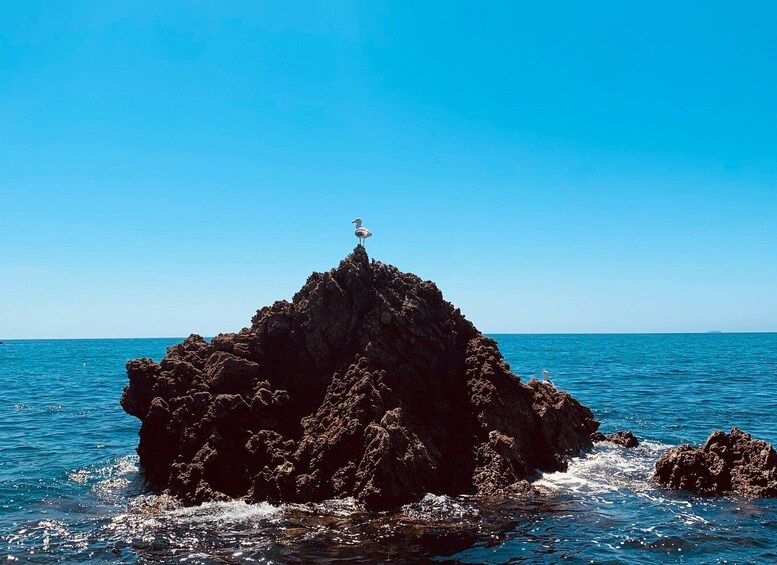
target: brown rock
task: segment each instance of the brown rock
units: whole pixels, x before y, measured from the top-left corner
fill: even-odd
[[[657,460],[654,481],[674,489],[680,489],[707,495],[739,494],[750,497],[777,497],[777,453],[772,446],[761,440],[752,440],[750,434],[733,427],[730,434],[720,431],[712,432],[704,446],[696,449],[689,445],[683,445],[672,449]]]
[[[210,343],[195,335],[170,349],[160,365],[145,359],[127,363],[129,382],[120,401],[126,411],[142,420],[138,450],[149,488],[179,495],[187,504],[241,496],[251,500],[312,501],[353,495],[370,509],[386,509],[419,499],[426,493],[504,495],[531,492],[526,482],[539,470],[562,470],[568,459],[591,445],[590,435],[599,427],[590,411],[566,393],[534,381],[524,384],[509,369],[493,340],[485,337],[446,300],[434,284],[370,259],[362,247],[357,247],[335,270],[312,274],[291,302],[281,301],[258,311],[250,326],[235,334],[220,334]]]
[[[591,440],[594,442],[603,442],[605,441],[617,444],[623,447],[630,448],[636,447],[639,445],[639,441],[633,433],[629,431],[619,431],[606,435],[598,431],[591,434]]]

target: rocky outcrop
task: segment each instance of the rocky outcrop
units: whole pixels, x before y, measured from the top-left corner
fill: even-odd
[[[629,431],[619,431],[606,435],[597,431],[592,434],[591,438],[593,442],[609,442],[628,448],[636,447],[639,445],[639,441],[633,433]]]
[[[674,489],[681,489],[705,495],[717,495],[736,494],[752,497],[777,497],[777,453],[772,446],[761,440],[752,440],[750,434],[733,427],[730,434],[720,431],[713,432],[702,447],[696,449],[689,445],[683,445],[672,449],[661,457],[656,464],[654,481]]]
[[[149,488],[169,491],[189,503],[234,497],[276,501],[312,501],[353,495],[369,509],[386,509],[419,499],[427,492],[446,494],[476,493],[490,495],[524,492],[537,470],[564,470],[567,458],[590,446],[590,435],[599,427],[590,410],[566,393],[533,380],[526,384],[510,371],[493,340],[483,336],[441,293],[434,284],[380,262],[369,261],[365,250],[358,246],[335,270],[313,274],[291,302],[281,301],[257,311],[250,326],[237,333],[217,335],[210,343],[195,334],[169,350],[160,364],[145,358],[127,363],[129,382],[120,401],[126,411],[142,420],[138,452]]]

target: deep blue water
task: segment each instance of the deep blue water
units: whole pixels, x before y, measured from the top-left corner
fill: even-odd
[[[495,335],[512,369],[526,380],[547,368],[558,387],[568,390],[595,412],[605,432],[629,428],[644,442],[636,451],[601,445],[573,463],[567,473],[547,474],[538,485],[547,495],[539,501],[480,501],[431,496],[393,516],[364,514],[350,501],[334,501],[318,506],[221,503],[181,509],[174,499],[143,494],[134,453],[139,422],[122,411],[118,402],[125,380],[125,360],[145,356],[159,359],[177,339],[5,341],[0,347],[0,560],[41,563],[90,561],[214,563],[427,561],[481,563],[528,562],[615,563],[752,563],[777,561],[777,502],[703,498],[656,488],[648,482],[654,462],[663,451],[681,442],[702,443],[711,431],[736,426],[777,444],[777,334],[677,335]]]

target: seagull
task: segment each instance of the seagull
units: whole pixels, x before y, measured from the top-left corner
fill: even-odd
[[[356,224],[355,235],[359,240],[359,245],[364,245],[364,240],[372,235],[372,234],[366,227],[362,227],[363,220],[360,218],[356,218],[352,223]]]
[[[555,384],[551,381],[549,372],[547,370],[543,370],[542,372],[543,376],[543,383],[547,383],[549,384],[555,388]]]

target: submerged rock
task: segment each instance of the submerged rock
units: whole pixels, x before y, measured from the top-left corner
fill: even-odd
[[[606,435],[597,431],[592,434],[591,438],[593,442],[602,442],[606,441],[628,448],[636,447],[639,445],[639,441],[633,433],[629,431],[619,431]]]
[[[590,410],[566,393],[533,380],[526,384],[510,371],[494,341],[482,335],[441,293],[434,284],[380,262],[370,262],[365,250],[358,246],[335,270],[312,274],[291,302],[281,301],[257,311],[250,326],[234,334],[219,334],[209,343],[195,334],[170,349],[159,364],[144,358],[127,363],[129,382],[120,401],[124,409],[142,421],[138,452],[149,488],[172,493],[189,503],[236,497],[254,500],[313,502],[331,498],[353,496],[370,509],[387,509],[418,500],[426,493],[491,495],[531,492],[526,482],[539,471],[564,470],[568,459],[591,445],[590,435],[599,427]]]
[[[681,489],[701,494],[712,495],[738,494],[750,497],[777,497],[777,453],[771,445],[761,440],[752,440],[750,434],[733,427],[730,434],[720,431],[713,432],[702,447],[696,449],[689,445],[683,445],[672,449],[657,460],[654,481],[674,489]]]

